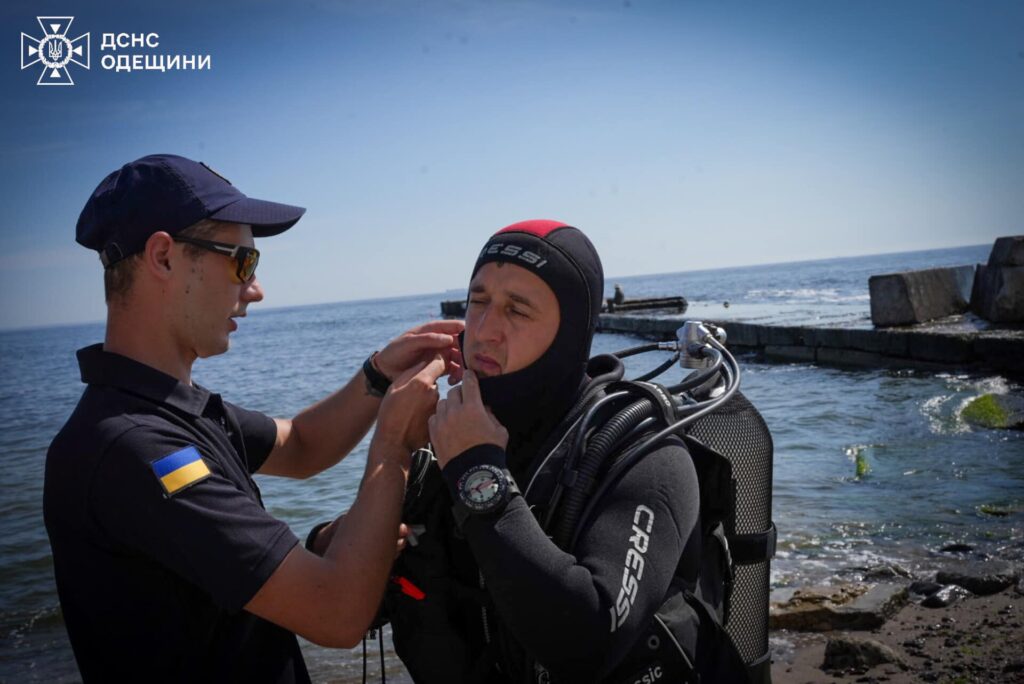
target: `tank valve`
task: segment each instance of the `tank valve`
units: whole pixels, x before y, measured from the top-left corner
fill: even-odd
[[[679,363],[682,368],[691,369],[700,369],[710,367],[714,359],[714,355],[708,353],[712,348],[709,342],[712,337],[724,345],[726,340],[726,333],[721,327],[699,321],[687,321],[677,331],[677,347],[680,353]]]

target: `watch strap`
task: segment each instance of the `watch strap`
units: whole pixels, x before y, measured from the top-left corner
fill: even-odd
[[[379,352],[375,351],[363,362],[362,371],[364,375],[367,393],[376,397],[383,397],[391,385],[391,381],[381,372],[377,368],[373,361],[374,357]]]
[[[494,507],[486,511],[479,511],[472,509],[464,504],[458,496],[455,497],[452,509],[452,513],[458,528],[461,531],[467,518],[474,515],[489,515],[499,513],[503,511],[511,500],[516,496],[522,494],[510,472],[506,469],[502,469],[508,485],[504,496],[501,501],[497,502]]]

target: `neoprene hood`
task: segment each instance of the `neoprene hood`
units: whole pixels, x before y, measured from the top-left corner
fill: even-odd
[[[584,379],[586,366],[601,307],[604,285],[601,261],[591,241],[577,228],[553,220],[531,220],[510,225],[498,231],[486,243],[473,268],[471,279],[483,265],[492,262],[506,262],[525,268],[540,277],[553,291],[559,303],[560,321],[557,333],[550,347],[530,366],[508,374],[480,379],[481,397],[515,439],[518,433],[539,427],[543,417],[560,418],[572,404]],[[531,435],[519,434],[520,439]]]

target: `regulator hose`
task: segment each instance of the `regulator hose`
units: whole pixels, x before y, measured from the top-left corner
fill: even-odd
[[[614,353],[615,356],[621,359],[634,355],[651,351],[659,350],[662,347],[656,342],[628,348]]]
[[[633,402],[617,413],[600,429],[590,439],[584,454],[575,467],[575,475],[574,480],[564,493],[564,499],[553,537],[556,544],[561,548],[566,549],[588,500],[590,490],[607,458],[623,437],[631,433],[637,425],[656,414],[657,410],[651,400],[646,397]]]
[[[591,431],[591,425],[599,413],[603,413],[606,408],[629,397],[629,392],[620,390],[606,395],[591,404],[575,429],[575,434],[562,471],[563,474],[556,483],[551,499],[547,515],[544,522],[544,526],[547,530],[551,524],[552,518],[559,507],[565,486],[564,482],[575,484],[565,479],[568,473],[575,471],[576,463],[584,452],[586,438]]]
[[[677,384],[667,387],[668,391],[673,395],[677,395],[699,387],[719,373],[723,365],[723,355],[716,349],[712,348],[709,351],[713,359],[712,366],[694,373],[689,377]]]
[[[676,352],[660,365],[652,370],[638,377],[633,379],[633,381],[647,381],[655,377],[656,377],[670,368],[678,361],[680,354]]]
[[[580,534],[598,503],[607,491],[630,466],[657,446],[662,440],[670,435],[682,432],[685,427],[724,404],[738,391],[740,384],[740,368],[732,354],[714,338],[710,338],[707,343],[719,353],[722,364],[720,369],[725,379],[726,391],[715,399],[679,409],[690,413],[684,417],[644,440],[617,459],[602,479],[601,483],[591,496],[584,499],[584,509],[582,514],[577,514],[577,527],[571,532],[567,546],[559,546],[571,554]]]

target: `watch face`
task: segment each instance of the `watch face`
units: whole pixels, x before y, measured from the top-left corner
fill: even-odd
[[[466,506],[477,511],[485,511],[502,500],[507,484],[504,474],[495,466],[483,465],[470,470],[461,478],[459,487],[460,497]]]

